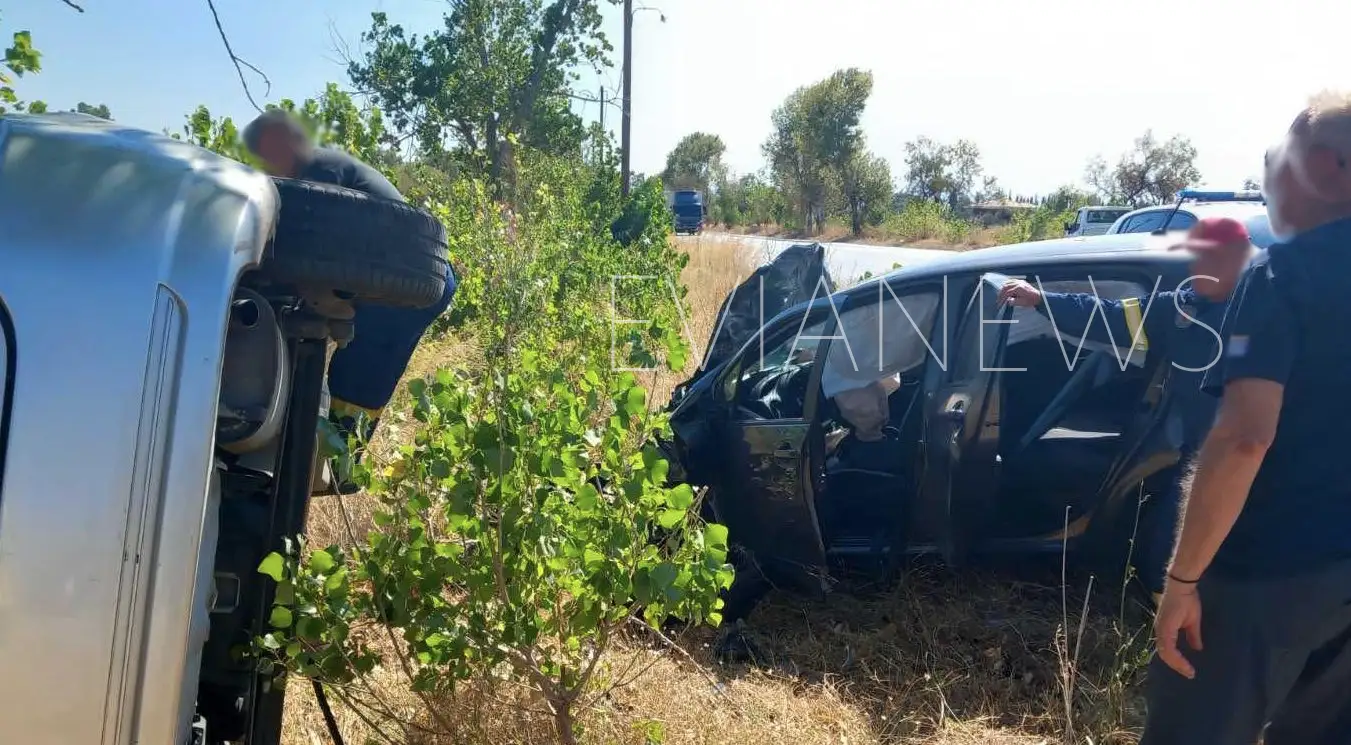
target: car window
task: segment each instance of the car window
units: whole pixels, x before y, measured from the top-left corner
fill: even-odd
[[[1104,223],[1109,224],[1113,223],[1125,213],[1120,211],[1106,210],[1093,210],[1088,212],[1087,222],[1098,224]]]
[[[1178,211],[1171,219],[1168,226],[1169,231],[1187,230],[1197,222],[1197,218],[1190,213],[1183,211]]]
[[[1082,335],[1064,324],[1064,319],[1057,321],[1049,315],[1032,308],[1015,308],[1006,344],[1012,345],[1035,339],[1059,338],[1064,353],[1072,359],[1076,356],[1076,348],[1081,348],[1078,357],[1090,351],[1112,351],[1112,345],[1105,342],[1085,340]],[[1150,297],[1156,288],[1135,281],[1094,276],[1090,273],[1082,279],[1041,279],[1029,276],[1028,281],[1038,284],[1044,293],[1093,294],[1103,300],[1118,300],[1126,298],[1141,298],[1141,313],[1151,314],[1170,311],[1171,306],[1164,308],[1168,301],[1159,301],[1160,305],[1151,304]],[[1130,355],[1131,339],[1115,339],[1117,359],[1139,366],[1145,363],[1144,355]],[[1092,322],[1100,328],[1104,322],[1101,316],[1095,316]],[[1161,287],[1158,292],[1171,288]]]
[[[768,420],[801,418],[804,414],[805,395],[815,355],[830,317],[827,315],[804,324],[800,318],[779,326],[773,338],[766,338],[763,353],[754,339],[744,350],[740,372],[736,374],[736,389],[733,395],[742,415]]]
[[[1141,233],[1152,232],[1162,227],[1165,218],[1169,210],[1156,210],[1139,214],[1129,218],[1122,224],[1119,233]]]
[[[822,376],[822,393],[829,398],[841,392],[861,388],[877,381],[916,369],[924,364],[933,346],[933,330],[942,292],[932,289],[893,292],[888,285],[879,283],[880,295],[842,313],[839,329],[831,339]]]

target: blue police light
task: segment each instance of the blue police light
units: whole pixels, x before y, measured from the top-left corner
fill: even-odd
[[[1264,202],[1264,198],[1261,192],[1257,190],[1220,191],[1207,191],[1187,189],[1179,192],[1179,199],[1184,200],[1189,200],[1209,202]]]

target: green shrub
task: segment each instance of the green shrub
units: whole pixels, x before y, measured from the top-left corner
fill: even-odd
[[[481,368],[472,376],[448,369],[410,385],[416,436],[391,459],[345,457],[341,471],[379,500],[375,531],[344,553],[335,546],[309,552],[297,541],[288,553],[269,555],[258,570],[281,583],[269,633],[255,640],[254,651],[265,668],[343,685],[370,672],[390,651],[378,651],[352,629],[375,626],[400,637],[407,656],[399,660],[420,695],[449,692],[463,681],[489,676],[519,681],[539,691],[551,710],[560,742],[575,741],[575,717],[606,646],[625,624],[678,618],[717,625],[722,591],[731,584],[726,528],[700,522],[696,495],[687,485],[670,485],[657,441],[667,430],[666,415],[650,410],[644,389],[625,367],[652,365],[662,358],[674,369],[683,368],[686,351],[677,332],[681,298],[671,296],[685,257],[671,249],[660,185],[650,181],[635,189],[624,211],[631,222],[627,246],[620,247],[594,210],[586,164],[547,158],[526,158],[518,169],[518,205],[511,211],[492,201],[487,184],[459,179],[430,207],[447,223],[453,255],[465,268],[455,319],[485,350]],[[614,318],[648,319],[624,334]]]
[[[925,240],[937,240],[949,243],[960,243],[968,237],[972,229],[969,223],[952,214],[945,206],[932,201],[916,199],[910,201],[898,212],[888,215],[881,225],[882,232],[889,237],[906,242]]]

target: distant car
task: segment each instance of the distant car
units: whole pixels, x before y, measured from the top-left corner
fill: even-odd
[[[1270,228],[1264,200],[1259,191],[1213,191],[1183,190],[1177,203],[1137,209],[1121,217],[1107,230],[1108,234],[1134,233],[1164,233],[1187,230],[1200,218],[1212,216],[1232,217],[1244,223],[1255,245],[1263,249],[1269,248],[1275,241]]]
[[[1080,237],[1101,235],[1106,233],[1119,218],[1131,211],[1131,207],[1117,206],[1087,206],[1079,209],[1076,213],[1074,220],[1065,225],[1065,237]]]
[[[1172,368],[1165,339],[1143,351],[1082,341],[1035,310],[997,305],[997,290],[1010,275],[1041,282],[1046,291],[1097,292],[1103,298],[1141,297],[1184,281],[1188,259],[1150,235],[1131,234],[1054,240],[979,250],[909,266],[830,295],[814,293],[818,285],[830,286],[821,245],[793,245],[725,300],[702,372],[677,388],[671,406],[672,441],[664,444],[674,478],[708,488],[709,516],[727,526],[738,557],[738,579],[727,599],[726,618],[735,619],[755,603],[736,591],[742,581],[757,583],[756,566],[776,585],[818,593],[831,586],[840,568],[889,571],[903,555],[935,554],[956,565],[973,555],[1074,552],[1121,572],[1129,554],[1144,577],[1162,577],[1162,566],[1140,566],[1145,551],[1128,551],[1135,525],[1154,507],[1148,499],[1178,477],[1179,432],[1169,407]],[[1162,303],[1151,312],[1177,313],[1171,304]]]

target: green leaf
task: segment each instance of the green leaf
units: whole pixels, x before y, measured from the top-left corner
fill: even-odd
[[[340,568],[325,580],[325,591],[329,593],[334,593],[342,588],[347,576],[347,570],[344,568]]]
[[[643,388],[635,386],[628,390],[625,398],[624,411],[631,416],[637,416],[646,412],[645,392]]]
[[[285,566],[284,558],[278,552],[272,552],[267,555],[260,564],[257,570],[260,574],[264,574],[277,582],[281,582],[284,578]]]
[[[293,617],[292,612],[287,608],[279,605],[273,607],[269,620],[271,626],[278,629],[287,629],[293,624]]]
[[[576,501],[577,507],[585,512],[589,512],[595,509],[599,501],[599,493],[593,485],[589,482],[584,484],[578,490],[576,496]]]
[[[326,574],[335,568],[335,561],[332,555],[325,550],[315,550],[309,557],[308,565],[310,569],[321,574]]]
[[[708,545],[724,549],[728,549],[728,530],[726,526],[715,523],[711,523],[705,526],[705,540]]]
[[[662,511],[658,517],[658,524],[663,528],[668,530],[672,529],[683,521],[688,513],[685,510],[671,509]]]
[[[694,499],[694,495],[691,487],[687,484],[679,484],[668,492],[668,503],[672,508],[682,510],[687,510],[693,505]]]

